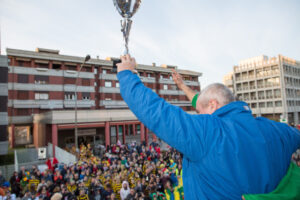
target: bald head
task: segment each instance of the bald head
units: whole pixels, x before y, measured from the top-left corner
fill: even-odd
[[[212,114],[215,110],[232,102],[235,100],[233,93],[224,85],[220,83],[214,83],[209,85],[201,91],[197,101],[197,109],[199,113],[206,114]]]

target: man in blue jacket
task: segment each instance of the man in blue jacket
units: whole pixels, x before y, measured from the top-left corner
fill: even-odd
[[[234,97],[230,90],[221,84],[213,84],[204,89],[199,96],[197,102],[197,109],[200,115],[191,115],[185,112],[179,107],[171,105],[161,98],[150,89],[144,86],[138,76],[133,73],[136,63],[134,59],[127,55],[121,57],[122,63],[118,64],[118,77],[120,84],[121,95],[137,118],[160,138],[183,154],[183,179],[185,199],[190,200],[203,199],[241,199],[242,194],[248,194],[266,193],[273,191],[288,169],[292,153],[300,146],[300,135],[299,131],[284,124],[275,122],[262,117],[254,119],[248,106],[245,102],[234,102]]]

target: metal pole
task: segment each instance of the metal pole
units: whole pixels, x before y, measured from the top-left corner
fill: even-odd
[[[82,68],[87,61],[90,60],[90,55],[87,55],[85,58],[84,62],[81,65],[78,72],[77,71],[77,76],[75,84],[75,99],[76,97],[75,102],[75,143],[76,151],[77,153],[79,149],[78,144],[78,127],[77,112],[77,99],[78,101],[77,94],[77,86],[78,82],[79,74]]]

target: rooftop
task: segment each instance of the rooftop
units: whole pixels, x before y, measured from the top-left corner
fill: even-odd
[[[46,60],[61,61],[68,62],[81,63],[84,61],[85,57],[73,56],[60,54],[60,50],[56,50],[41,48],[37,48],[36,51],[32,51],[18,49],[6,48],[7,56],[13,56],[25,58],[33,58],[42,60]],[[177,68],[177,66],[166,65],[164,64],[160,66],[148,65],[142,64],[138,64],[137,69],[144,70],[163,72],[170,73],[172,68],[173,69],[177,69],[177,70],[180,74],[198,76],[202,76],[202,73],[188,70],[181,70]],[[100,65],[104,66],[108,66],[112,67],[113,63],[112,61],[103,59],[96,58],[92,58],[86,63],[89,64]]]

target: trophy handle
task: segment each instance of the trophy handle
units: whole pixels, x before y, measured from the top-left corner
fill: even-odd
[[[132,22],[132,20],[128,18],[123,19],[125,20],[121,20],[121,32],[123,33],[123,37],[125,44],[125,46],[124,55],[129,54],[128,44],[129,40],[129,36],[131,28]]]

